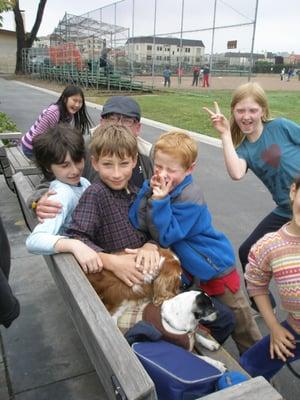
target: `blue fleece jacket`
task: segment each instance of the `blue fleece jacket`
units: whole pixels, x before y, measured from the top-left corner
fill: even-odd
[[[158,241],[162,247],[170,247],[178,256],[184,269],[194,276],[205,282],[215,278],[223,276],[232,271],[235,267],[235,260],[234,251],[231,244],[224,234],[218,231],[212,226],[211,215],[205,202],[202,194],[198,187],[193,181],[192,176],[188,175],[170,194],[163,199],[159,200],[151,200],[152,190],[149,185],[149,181],[145,181],[135,201],[131,207],[129,213],[129,217],[133,225],[138,229],[149,232],[154,240]]]

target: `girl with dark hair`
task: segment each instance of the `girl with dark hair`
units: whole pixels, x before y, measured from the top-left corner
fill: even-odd
[[[76,127],[83,135],[91,125],[90,117],[88,115],[86,108],[84,96],[82,89],[76,86],[71,85],[66,87],[57,101],[49,106],[48,108],[42,111],[38,118],[27,133],[24,134],[21,139],[21,145],[23,153],[29,158],[33,157],[32,148],[32,142],[34,137],[45,133],[48,129],[53,128],[60,122],[66,123],[70,125],[70,127]]]

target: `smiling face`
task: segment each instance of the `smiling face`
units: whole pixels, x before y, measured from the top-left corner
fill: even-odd
[[[260,136],[263,130],[262,118],[264,114],[263,108],[251,97],[247,97],[235,105],[233,109],[233,114],[234,118],[242,133],[246,135],[247,139],[251,142],[256,141]]]
[[[191,174],[195,164],[193,163],[191,167],[187,169],[183,167],[179,160],[176,159],[172,156],[159,150],[156,150],[154,158],[154,173],[158,175],[164,179],[167,184],[171,179],[172,183],[171,190],[172,190],[182,182],[187,175]]]
[[[75,186],[79,184],[81,175],[82,175],[83,170],[84,166],[84,161],[83,157],[79,162],[74,162],[71,158],[70,154],[68,152],[63,163],[61,164],[52,164],[51,166],[51,170],[57,179],[62,182],[70,185]]]
[[[131,156],[126,156],[122,159],[114,155],[107,155],[105,156],[100,156],[98,160],[92,157],[92,164],[94,168],[98,173],[101,180],[110,188],[114,190],[121,190],[127,187],[129,181],[132,175],[133,168],[135,167],[137,161],[136,157],[134,160]]]
[[[79,94],[68,97],[66,100],[66,107],[67,111],[71,114],[74,114],[80,110],[83,104],[83,100],[80,94]]]

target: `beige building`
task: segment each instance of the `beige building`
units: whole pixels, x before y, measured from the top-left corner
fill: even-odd
[[[17,47],[16,32],[4,29],[0,29],[0,55],[1,53],[0,62],[0,72],[5,73],[14,73],[15,69],[16,61],[16,55]]]
[[[161,37],[155,37],[155,41],[152,36],[148,36],[146,37],[134,37],[127,40],[125,47],[126,55],[135,62],[143,64],[152,64],[153,57],[155,65],[167,65],[174,66],[178,65],[181,55],[181,62],[185,64],[194,65],[198,65],[202,63],[204,59],[205,46],[201,40],[182,39],[182,50],[181,47],[181,41],[179,38]]]

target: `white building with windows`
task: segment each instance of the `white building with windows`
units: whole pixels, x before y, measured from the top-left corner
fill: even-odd
[[[154,64],[159,65],[165,65],[174,66],[178,65],[181,56],[181,64],[198,65],[204,62],[205,47],[202,40],[183,39],[167,37],[142,36],[140,37],[134,37],[128,39],[125,45],[126,56],[135,62],[143,64],[151,64],[154,57]]]

